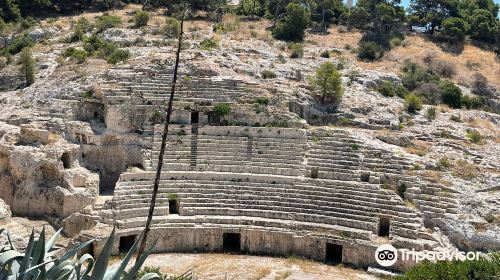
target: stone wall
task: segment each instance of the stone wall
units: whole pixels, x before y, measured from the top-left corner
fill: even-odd
[[[8,133],[4,133],[0,140],[0,190],[0,196],[11,208],[13,214],[31,217],[49,216],[63,218],[81,210],[85,207],[94,203],[99,182],[98,177],[80,166],[80,151],[78,145],[71,144],[62,139],[60,135],[50,132],[40,125],[23,125],[20,130],[15,129]]]
[[[224,233],[240,233],[240,252],[253,255],[290,256],[297,256],[320,261],[325,261],[327,244],[342,245],[342,263],[362,268],[373,267],[380,267],[375,260],[375,252],[378,246],[376,243],[370,244],[365,241],[344,240],[336,237],[328,238],[316,236],[313,234],[282,231],[274,231],[270,229],[257,229],[234,227],[196,227],[190,228],[175,227],[153,228],[149,236],[148,243],[153,240],[157,240],[154,251],[155,253],[190,252],[223,252],[223,239]],[[113,254],[119,254],[120,237],[133,235],[137,239],[137,230],[118,230],[113,247]],[[402,261],[400,257],[397,263],[390,267],[396,271],[403,271],[415,265],[410,261]],[[104,238],[94,243],[94,253],[99,255],[107,239]]]

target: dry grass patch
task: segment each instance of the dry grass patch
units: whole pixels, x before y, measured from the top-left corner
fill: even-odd
[[[441,184],[448,187],[451,187],[453,184],[449,181],[443,178],[443,174],[441,172],[433,170],[425,170],[420,173],[424,178],[425,178],[431,182]]]
[[[481,223],[476,223],[475,222],[474,227],[477,232],[483,232],[487,231],[488,227],[487,224]]]
[[[477,177],[478,177],[481,172],[481,168],[464,160],[457,160],[453,166],[452,169],[453,169],[452,174],[453,176],[458,177],[465,179],[473,179]]]
[[[264,19],[253,21],[239,21],[239,27],[237,31],[230,34],[232,40],[241,41],[252,39],[256,39],[270,43],[275,39],[273,39],[270,31],[265,29],[271,25],[271,21]]]
[[[287,270],[285,271],[276,273],[275,280],[284,280],[288,278],[292,273],[292,271],[291,270]]]
[[[329,33],[325,35],[317,34],[307,34],[305,40],[306,42],[311,41],[315,42],[315,45],[321,47],[329,49],[336,48],[350,50],[357,48],[359,42],[362,36],[361,32],[354,31],[343,33],[343,27],[334,26],[329,29]],[[349,56],[355,58],[357,54],[354,53],[350,53]]]
[[[500,127],[499,127],[490,121],[491,120],[476,117],[467,119],[467,122],[471,127],[476,128],[487,130],[493,135],[500,135]]]
[[[416,140],[418,141],[414,141],[413,146],[405,148],[405,149],[408,153],[415,154],[422,157],[428,154],[430,150],[431,146],[431,144],[424,141],[422,141]]]
[[[434,58],[438,61],[444,61],[455,66],[456,73],[452,80],[460,84],[465,84],[469,85],[472,81],[472,76],[476,71],[485,76],[492,86],[500,89],[500,63],[497,61],[496,56],[493,52],[481,49],[472,45],[466,44],[462,52],[458,55],[451,53],[444,52],[439,46],[422,36],[417,36],[407,36],[405,40],[405,47],[394,48],[383,57],[382,60],[370,63],[358,62],[362,67],[369,69],[375,69],[383,71],[394,72],[396,68],[397,73],[401,67],[401,63],[406,59],[411,57],[413,61],[422,62],[430,53],[434,53]]]
[[[256,270],[254,271],[255,275],[253,279],[258,280],[259,280],[265,277],[271,273],[271,269],[268,267],[256,267]]]

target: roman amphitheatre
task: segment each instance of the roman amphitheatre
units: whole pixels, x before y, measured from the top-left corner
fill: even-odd
[[[425,105],[417,113],[407,113],[404,98],[383,96],[376,88],[387,82],[401,84],[401,68],[406,57],[421,63],[429,58],[456,64],[455,74],[450,78],[465,95],[472,96],[472,76],[476,71],[487,77],[494,92],[492,100],[499,109],[500,65],[494,53],[466,43],[461,54],[449,54],[423,36],[408,34],[403,44],[387,52],[382,60],[371,63],[359,61],[352,49],[363,35],[332,26],[326,35],[307,30],[303,46],[303,56],[291,59],[288,45],[271,37],[269,20],[243,20],[234,15],[226,15],[221,22],[232,27],[225,31],[215,30],[213,23],[200,17],[186,20],[179,72],[157,200],[148,245],[157,239],[152,259],[175,255],[171,261],[200,256],[232,259],[246,256],[255,258],[255,262],[303,261],[316,268],[308,271],[311,275],[334,264],[358,269],[380,268],[375,259],[375,251],[379,245],[388,243],[399,249],[423,251],[472,251],[491,252],[500,250],[500,119],[497,113],[477,109],[455,108],[444,105]],[[91,22],[104,13],[93,12],[41,21],[27,33],[36,42],[32,49],[37,67],[34,83],[25,88],[16,63],[4,64],[0,70],[2,91],[0,95],[0,228],[7,228],[21,248],[25,247],[30,227],[63,228],[64,245],[96,239],[87,250],[93,255],[99,255],[114,226],[117,234],[113,247],[115,256],[128,251],[141,233],[147,220],[165,121],[164,113],[172,85],[177,39],[155,32],[164,22],[162,11],[152,11],[148,24],[141,28],[132,28],[133,13],[141,6],[128,4],[112,12],[122,23],[102,31],[102,37],[130,53],[128,60],[113,64],[90,56],[81,64],[64,54],[68,48],[83,48],[82,41],[69,42],[78,18],[85,17]],[[327,60],[339,66],[344,94],[336,109],[325,106],[312,94],[309,78]],[[271,269],[254,279],[313,279],[290,273]],[[413,263],[398,261],[390,270],[397,272],[408,270]],[[353,268],[345,279],[373,278]],[[436,111],[434,119],[425,114],[431,106]],[[482,65],[473,71],[467,66],[470,62]],[[335,279],[332,275],[322,274],[318,279]],[[208,39],[216,42],[216,46],[205,47]],[[233,279],[248,279],[243,273]],[[183,269],[195,268],[183,263]],[[481,135],[478,141],[470,135]],[[319,55],[328,50],[330,56]]]

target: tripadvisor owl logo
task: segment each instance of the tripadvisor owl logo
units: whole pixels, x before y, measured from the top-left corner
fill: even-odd
[[[389,244],[384,244],[379,246],[375,252],[375,258],[378,264],[385,267],[391,266],[395,264],[397,260],[398,256],[398,253],[396,248]]]

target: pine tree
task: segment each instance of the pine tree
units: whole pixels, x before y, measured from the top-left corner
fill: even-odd
[[[33,57],[31,49],[28,46],[21,51],[20,57],[21,71],[21,72],[25,78],[26,84],[26,86],[29,86],[34,83],[35,79],[35,72],[36,62]]]
[[[328,100],[332,104],[336,105],[340,102],[343,91],[341,80],[341,74],[333,63],[329,62],[324,62],[326,63],[321,64],[316,73],[310,80],[310,84],[313,89],[320,95],[322,104],[323,103]]]

